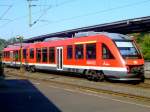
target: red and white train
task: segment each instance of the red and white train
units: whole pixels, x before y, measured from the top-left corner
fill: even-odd
[[[64,71],[80,73],[87,76],[88,79],[93,79],[102,81],[105,78],[109,78],[115,80],[127,80],[140,81],[144,81],[144,61],[143,57],[134,40],[126,35],[119,34],[115,33],[99,32],[81,32],[76,34],[74,38],[58,39],[53,39],[48,41],[32,43],[28,44],[23,44],[22,51],[19,45],[15,44],[16,45],[11,45],[6,48],[4,48],[3,53],[3,63],[7,65],[16,66],[20,66],[21,62],[28,69],[34,72],[37,69],[56,70],[60,71]],[[22,59],[21,57],[22,54]]]

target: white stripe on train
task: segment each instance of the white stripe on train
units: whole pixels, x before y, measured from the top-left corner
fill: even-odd
[[[63,65],[63,68],[69,68],[82,69],[86,69],[101,70],[116,71],[118,71],[127,72],[127,68],[121,67],[105,67],[91,66],[86,66],[72,65]],[[48,64],[34,63],[27,63],[29,65],[41,66],[50,67],[57,67],[57,64]],[[12,64],[20,64],[20,62],[13,62],[7,61],[3,61],[3,63]],[[25,64],[25,63],[21,63],[24,64]]]

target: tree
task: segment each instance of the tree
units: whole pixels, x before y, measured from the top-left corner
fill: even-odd
[[[142,51],[144,55],[144,57],[146,60],[150,60],[150,34],[146,34],[143,39],[143,41],[141,45],[142,47]]]
[[[0,38],[0,53],[3,49],[3,48],[7,46],[7,41],[3,39]]]
[[[133,35],[135,40],[136,40],[137,44],[139,45],[142,52],[145,60],[150,60],[150,33],[135,33],[130,35]]]

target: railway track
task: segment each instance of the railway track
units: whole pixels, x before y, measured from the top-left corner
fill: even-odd
[[[32,80],[40,81],[44,81],[45,83],[45,81],[53,85],[55,85],[61,87],[69,88],[79,90],[83,92],[89,92],[93,94],[110,94],[114,96],[127,98],[136,100],[137,101],[148,102],[146,103],[150,104],[150,97],[147,97],[133,94],[123,93],[125,92],[114,91],[107,89],[99,89],[94,87],[90,87],[77,84],[68,83],[64,81],[65,82],[62,82],[50,79],[43,78],[39,78],[25,75],[21,75],[18,71],[17,73],[15,72],[5,71],[8,75],[9,76],[14,76],[27,79]],[[135,85],[118,83],[117,85],[115,82],[116,87],[121,85],[123,87],[131,87],[145,89],[150,88],[150,84],[148,84],[148,88],[147,86],[146,88],[147,84],[143,84]],[[80,81],[85,79],[77,77],[69,77],[71,79],[76,79]],[[110,84],[110,82],[101,82],[107,85],[106,86],[108,85],[106,84]],[[68,76],[61,75],[63,76],[59,76],[60,77],[66,77]],[[59,77],[57,76],[59,75],[54,74],[55,78],[56,76]],[[89,82],[91,82],[90,80]]]
[[[41,71],[38,71],[40,72],[32,73],[28,73],[31,74],[38,74],[36,73],[43,75],[52,75],[54,76],[48,79],[62,78],[60,77],[62,77],[70,79],[76,79],[81,81],[86,80],[87,81],[87,79],[85,79],[85,77],[79,75],[68,73],[63,73],[59,72],[61,73],[56,72],[52,72],[50,73],[52,74],[48,74],[51,72]],[[150,83],[148,80],[147,83],[143,83],[137,84],[131,83],[117,82],[113,83],[115,82],[109,82],[111,81],[107,80],[103,82],[101,82],[99,83],[109,84],[122,85],[120,86],[130,87],[139,88],[146,89],[150,89]],[[9,71],[13,70],[15,69],[9,68],[6,69]]]

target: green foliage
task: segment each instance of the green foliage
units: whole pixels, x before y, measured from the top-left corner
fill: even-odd
[[[19,40],[14,37],[11,38],[6,41],[10,44],[18,42]]]
[[[141,33],[137,35],[136,34],[132,34],[135,36],[136,41],[139,45],[144,56],[145,61],[146,60],[150,60],[150,33]]]
[[[150,34],[146,34],[143,39],[143,41],[141,45],[142,47],[142,51],[144,55],[144,57],[146,60],[150,60]]]
[[[19,41],[19,40],[14,37],[11,38],[7,40],[3,39],[0,38],[0,53],[2,51],[4,47],[5,47],[9,44],[15,43]]]
[[[1,52],[6,45],[7,45],[7,41],[3,39],[0,39],[0,50]]]

